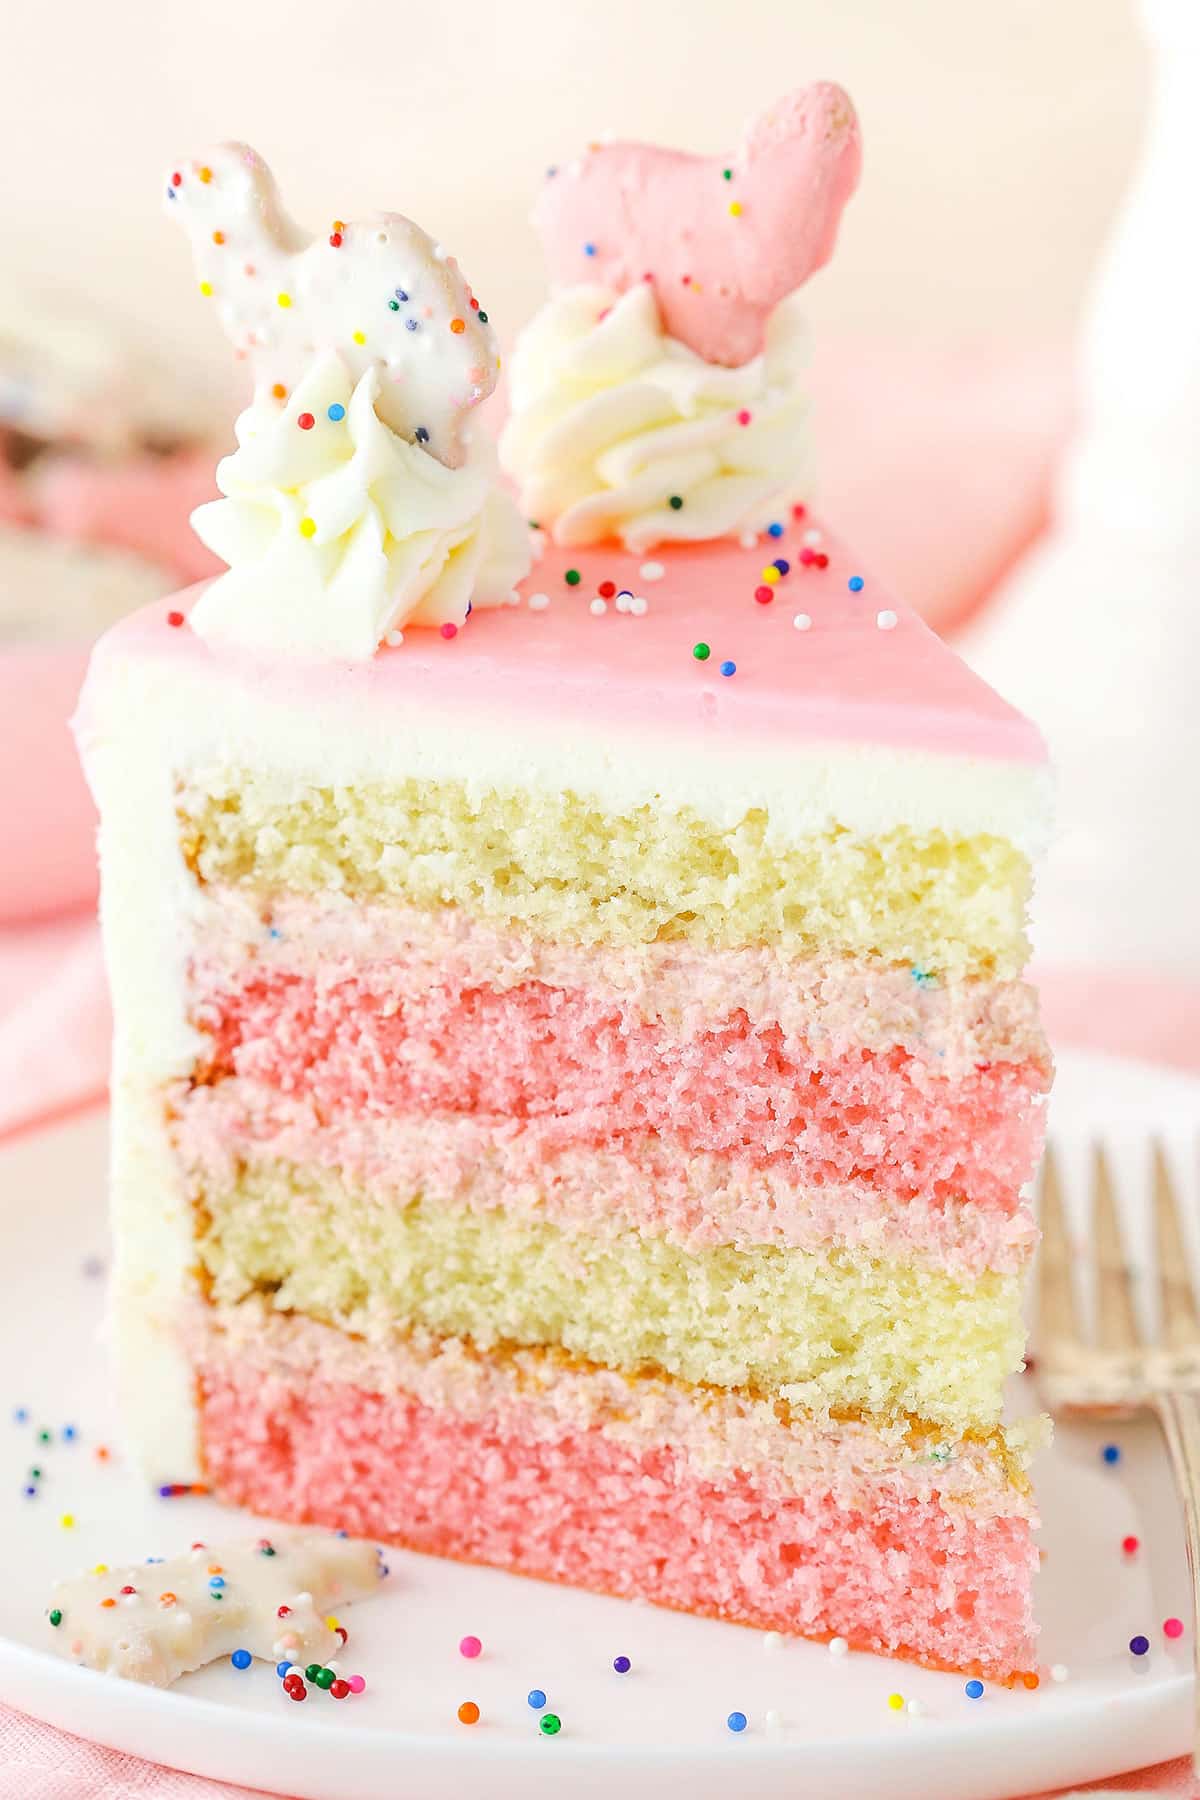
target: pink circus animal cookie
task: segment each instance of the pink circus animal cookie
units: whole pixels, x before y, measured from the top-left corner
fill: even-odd
[[[177,161],[166,176],[167,205],[189,232],[202,294],[211,297],[238,354],[250,359],[257,387],[284,399],[319,353],[336,350],[356,381],[373,364],[380,371],[381,389],[375,411],[395,433],[424,446],[446,466],[457,467],[466,457],[464,423],[471,410],[494,390],[499,366],[494,334],[456,263],[416,224],[399,214],[383,213],[361,222],[332,221],[324,237],[312,237],[284,212],[273,176],[256,152],[244,144],[224,143],[201,158]]]
[[[620,294],[644,279],[653,281],[665,328],[709,362],[738,367],[762,351],[766,321],[775,305],[830,259],[843,206],[857,185],[861,154],[857,118],[848,96],[835,84],[818,81],[778,101],[752,123],[738,152],[724,160],[635,144],[593,145],[580,161],[550,172],[534,214],[555,283],[595,283]]]

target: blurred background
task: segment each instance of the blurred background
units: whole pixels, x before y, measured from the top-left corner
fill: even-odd
[[[182,374],[226,384],[227,347],[197,299],[186,247],[162,226],[160,171],[215,138],[244,136],[262,152],[297,211],[316,221],[382,206],[407,211],[451,242],[497,322],[512,329],[538,305],[544,281],[527,212],[545,166],[569,156],[583,137],[611,133],[711,152],[735,143],[748,116],[789,87],[816,76],[836,79],[852,93],[865,127],[865,181],[847,214],[835,261],[811,288],[811,314],[820,337],[852,330],[916,339],[985,332],[1024,337],[1069,331],[1138,142],[1146,94],[1145,55],[1129,0],[1006,0],[995,6],[953,0],[660,0],[462,0],[413,10],[386,0],[204,0],[125,0],[113,10],[68,0],[64,7],[27,8],[8,34],[0,152],[9,175],[0,202],[7,273],[44,292],[122,317]]]
[[[1081,437],[1106,418],[1107,441],[1146,449],[1137,427],[1105,402],[1103,246],[1111,242],[1146,144],[1200,117],[1200,93],[1163,72],[1200,64],[1192,0],[472,0],[402,9],[393,0],[128,0],[24,9],[6,33],[5,106],[0,110],[0,789],[7,850],[0,877],[0,1003],[60,966],[67,941],[88,962],[91,938],[65,939],[61,922],[94,901],[89,805],[64,723],[95,631],[120,610],[208,572],[185,518],[211,491],[240,395],[225,340],[198,294],[183,236],[161,216],[162,176],[174,159],[229,135],[262,151],[304,224],[378,207],[408,211],[451,244],[508,342],[544,294],[528,212],[544,168],[572,154],[584,135],[640,137],[709,152],[735,144],[747,118],[787,87],[820,75],[847,86],[861,115],[866,167],[831,266],[811,282],[814,391],[823,511],[858,544],[863,562],[997,673],[1049,734],[1063,768],[1066,807],[1040,920],[1052,1021],[1069,1034],[1083,1008],[1091,1041],[1200,1063],[1200,955],[1188,910],[1132,909],[1130,865],[1142,876],[1170,833],[1158,808],[1165,773],[1193,782],[1156,687],[1181,648],[1140,577],[1136,592],[1140,633],[1158,647],[1127,706],[1117,680],[1129,662],[1103,621],[1128,612],[1128,571],[1146,570],[1147,545],[1171,537],[1158,580],[1194,604],[1194,528],[1146,507],[1114,548],[1112,493],[1134,492],[1113,455],[1081,455]],[[1157,363],[1130,385],[1172,393],[1163,414],[1175,435],[1188,384],[1174,381],[1168,323],[1140,315],[1144,294],[1120,302],[1138,336],[1163,338]],[[1078,470],[1104,462],[1110,491],[1090,511]],[[1133,847],[1110,801],[1114,780],[1141,835]],[[1142,488],[1153,497],[1162,440],[1143,455]],[[1147,764],[1136,746],[1156,719],[1160,747]],[[1062,617],[1049,657],[1038,650],[1048,616]],[[1112,1026],[1096,1027],[1101,983],[1111,997]],[[1160,888],[1192,870],[1168,855]],[[1147,25],[1175,37],[1156,61]],[[1081,635],[1093,646],[1085,677],[1074,658]],[[1158,203],[1161,249],[1176,216]]]

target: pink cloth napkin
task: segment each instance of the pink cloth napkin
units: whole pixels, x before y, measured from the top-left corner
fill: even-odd
[[[96,924],[89,915],[0,932],[0,1137],[42,1123],[102,1097],[106,1089],[109,1051],[110,1015]]]
[[[71,1736],[9,1709],[0,1707],[0,1795],[5,1800],[270,1800],[261,1792],[178,1772]]]
[[[64,1115],[103,1096],[107,1081],[110,1017],[96,927],[89,917],[0,932],[0,1138]],[[75,1738],[0,1705],[0,1800],[267,1800],[260,1792],[181,1773]],[[1200,1013],[1195,994],[1149,978],[1106,981],[1046,974],[1041,978],[1051,1040],[1157,1059],[1200,1069]],[[1166,1800],[1200,1800],[1186,1759],[1088,1788],[1087,1793],[1159,1795]]]
[[[111,1750],[56,1730],[0,1705],[0,1795],[5,1800],[270,1800],[261,1792],[182,1773]],[[1160,1800],[1196,1800],[1200,1793],[1185,1758],[1088,1788],[1030,1797],[1034,1800],[1081,1800],[1094,1795],[1124,1795],[1158,1796]],[[877,1789],[879,1800],[886,1800],[886,1785]]]

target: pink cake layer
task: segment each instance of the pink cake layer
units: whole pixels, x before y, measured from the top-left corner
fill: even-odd
[[[842,956],[794,958],[767,945],[715,951],[685,942],[650,942],[622,948],[554,942],[497,926],[459,906],[428,911],[396,901],[366,902],[336,893],[304,895],[278,890],[264,896],[236,886],[206,885],[196,918],[193,985],[198,994],[237,984],[249,963],[330,983],[357,976],[365,965],[386,964],[389,998],[407,1003],[438,983],[459,991],[487,985],[499,993],[531,982],[594,996],[607,1006],[619,1005],[647,1023],[667,1025],[673,1037],[691,1039],[737,1015],[755,1027],[773,1027],[825,1058],[857,1048],[884,1051],[896,1048],[934,1064],[949,1079],[985,1062],[1050,1063],[1034,989],[1023,981],[972,979],[950,982],[931,979],[921,971]]]
[[[923,1481],[908,1485],[904,1466],[877,1451],[874,1471],[857,1466],[863,1426],[820,1428],[830,1469],[706,1468],[689,1454],[689,1432],[672,1439],[654,1428],[655,1382],[640,1420],[635,1381],[622,1384],[634,1428],[612,1433],[583,1409],[550,1431],[541,1394],[524,1398],[516,1381],[495,1409],[461,1411],[393,1384],[356,1382],[325,1371],[321,1357],[272,1356],[260,1339],[226,1345],[215,1337],[197,1366],[203,1452],[208,1480],[223,1498],[275,1517],[347,1529],[352,1533],[763,1628],[816,1637],[842,1634],[855,1646],[1004,1678],[1032,1662],[1030,1590],[1036,1558],[1026,1500],[992,1475],[992,1490],[1011,1494],[1012,1511],[942,1505],[935,1460],[923,1453]],[[705,1397],[683,1389],[677,1405],[702,1415]],[[839,1429],[846,1431],[845,1469],[838,1469]]]
[[[690,1154],[668,1134],[642,1136],[619,1146],[600,1144],[550,1147],[540,1129],[505,1117],[420,1110],[389,1118],[325,1115],[311,1097],[240,1079],[194,1087],[181,1083],[170,1099],[176,1148],[189,1183],[198,1192],[227,1190],[235,1182],[239,1162],[259,1159],[339,1170],[383,1206],[402,1204],[419,1195],[439,1205],[507,1214],[600,1238],[631,1230],[674,1241],[686,1250],[763,1244],[817,1251],[840,1247],[941,1269],[960,1279],[974,1279],[989,1269],[1011,1274],[1024,1268],[1036,1237],[1031,1209],[938,1203],[921,1196],[901,1200],[864,1182],[805,1185],[781,1165],[757,1166],[751,1158]]]
[[[313,975],[249,966],[235,983],[198,1001],[195,1017],[212,1038],[206,1082],[236,1077],[309,1097],[326,1116],[390,1117],[414,1110],[484,1114],[519,1121],[549,1154],[572,1146],[621,1148],[665,1132],[686,1155],[736,1156],[758,1167],[783,1166],[805,1186],[867,1182],[895,1201],[922,1196],[942,1205],[962,1199],[1012,1212],[1039,1153],[1047,1072],[1042,1062],[983,1064],[950,1081],[930,1062],[901,1050],[850,1049],[822,1058],[772,1024],[753,1026],[740,1014],[686,1038],[645,1020],[629,1002],[598,992],[557,989],[531,981],[499,993],[489,986],[397,986],[390,966],[376,963],[347,974],[341,966]]]

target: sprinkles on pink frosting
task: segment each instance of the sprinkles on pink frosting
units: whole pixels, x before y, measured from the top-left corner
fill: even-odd
[[[728,741],[770,742],[776,751],[804,741],[852,741],[1041,765],[1047,757],[1039,732],[949,652],[916,616],[898,606],[874,577],[862,595],[850,593],[845,580],[855,567],[831,533],[793,510],[793,527],[779,548],[793,567],[785,589],[795,599],[803,582],[803,610],[794,615],[788,605],[757,606],[752,596],[765,560],[759,539],[672,547],[670,570],[634,631],[598,631],[581,596],[609,580],[635,594],[640,559],[613,546],[546,555],[516,591],[523,604],[474,611],[451,654],[429,654],[444,647],[436,632],[409,633],[404,656],[376,658],[372,705],[407,706],[415,693],[430,701],[453,695],[456,705],[488,705],[496,695],[498,670],[506,681],[518,670],[526,716],[574,708],[579,688],[602,686],[610,728],[645,727],[647,691],[653,692],[655,730],[686,731],[697,723],[696,642],[708,644],[713,659],[703,686],[721,689],[719,728]],[[192,632],[166,632],[161,606],[125,620],[108,642],[127,652],[137,642],[170,638],[180,653],[208,664],[213,680],[229,680],[232,667],[217,664]],[[338,671],[315,670],[307,677],[314,702],[340,679]],[[881,627],[865,599],[868,591],[895,622]],[[194,587],[173,600],[185,614],[203,590]],[[726,659],[738,667],[733,680],[717,675]],[[814,536],[828,548],[818,550],[804,539]]]

